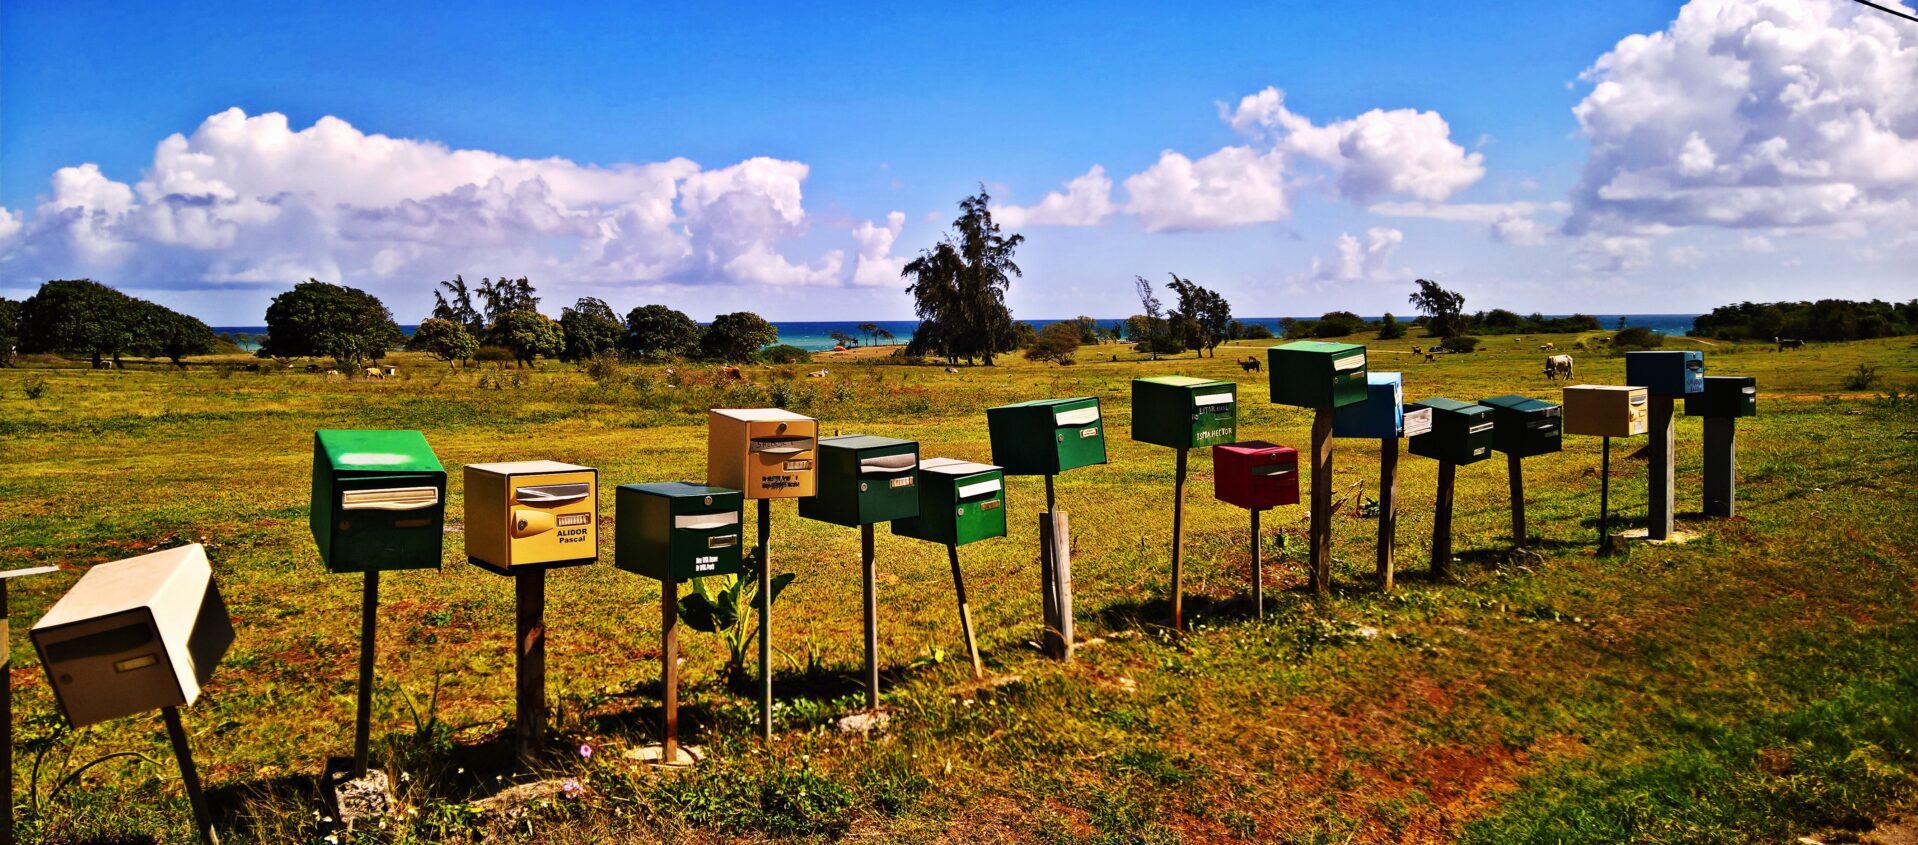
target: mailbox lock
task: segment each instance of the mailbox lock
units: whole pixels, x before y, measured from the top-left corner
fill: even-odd
[[[868,482],[861,482],[859,488],[862,493],[868,491]]]
[[[713,499],[711,495],[703,497],[703,505],[709,506],[713,504]]]

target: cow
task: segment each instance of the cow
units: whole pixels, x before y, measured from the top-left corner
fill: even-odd
[[[376,367],[366,367],[364,370],[364,377],[370,380],[375,379],[384,380],[385,376],[381,369]]]
[[[1569,382],[1574,376],[1574,361],[1571,355],[1558,354],[1547,357],[1544,367],[1544,371],[1550,381],[1556,382],[1561,375]]]
[[[1783,339],[1775,336],[1773,340],[1777,345],[1777,351],[1781,352],[1788,349],[1795,350],[1799,350],[1803,348],[1804,342],[1802,339]]]
[[[1261,372],[1262,366],[1260,361],[1255,357],[1250,356],[1246,359],[1238,362],[1244,372]]]
[[[1555,350],[1555,343],[1547,342],[1538,347],[1539,351],[1550,351]]]
[[[945,368],[945,372],[949,374],[958,374],[960,371],[955,367],[949,366]]]
[[[719,368],[720,377],[724,380],[741,380],[743,377],[739,368],[735,366],[725,365],[721,365]]]
[[[811,372],[807,376],[814,378],[822,378],[829,375],[829,371],[825,369]]]

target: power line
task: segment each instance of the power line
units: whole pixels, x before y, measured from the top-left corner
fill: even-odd
[[[1901,10],[1892,8],[1867,0],[1854,0],[1852,1],[1910,21],[1918,22],[1918,16]]]

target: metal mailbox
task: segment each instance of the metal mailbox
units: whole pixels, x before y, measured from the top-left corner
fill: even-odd
[[[1251,510],[1264,510],[1283,505],[1299,504],[1300,490],[1297,452],[1294,448],[1257,440],[1213,446],[1215,499]]]
[[[916,484],[919,459],[917,442],[865,435],[847,435],[820,439],[818,443],[818,478],[816,496],[799,500],[799,516],[845,526],[871,525],[916,516],[919,512],[919,495]]]
[[[315,432],[310,525],[321,559],[334,572],[367,572],[441,567],[443,545],[446,473],[421,432],[397,430],[322,430]]]
[[[1271,397],[1273,403],[1316,409],[1332,409],[1365,402],[1368,395],[1366,348],[1360,345],[1315,341],[1300,341],[1272,347],[1267,351]]]
[[[1648,430],[1648,389],[1643,387],[1600,385],[1583,385],[1563,388],[1563,432],[1567,434],[1608,437],[1628,437],[1646,434]]]
[[[1705,389],[1703,352],[1696,350],[1672,351],[1635,351],[1626,353],[1626,381],[1628,385],[1647,388],[1652,395],[1675,397],[1699,393]]]
[[[1199,448],[1232,442],[1236,436],[1236,384],[1228,381],[1177,376],[1146,377],[1132,380],[1132,435],[1134,440],[1179,449]]]
[[[681,482],[619,485],[615,492],[615,563],[616,568],[674,583],[697,577],[737,574],[741,571],[743,539],[743,496],[738,490]]]
[[[707,484],[740,490],[746,500],[813,497],[816,490],[816,456],[818,424],[815,419],[779,409],[714,409],[709,412]]]
[[[1405,423],[1404,418],[1402,374],[1397,372],[1373,372],[1366,374],[1367,396],[1364,401],[1339,408],[1334,412],[1332,434],[1338,438],[1388,439],[1404,436]]]
[[[1686,395],[1684,401],[1684,413],[1689,416],[1728,418],[1755,416],[1757,412],[1755,378],[1746,376],[1705,376],[1703,392]]]
[[[1473,463],[1489,458],[1494,436],[1493,431],[1492,408],[1436,397],[1412,403],[1430,410],[1432,422],[1430,431],[1408,439],[1408,449],[1412,454],[1462,465]]]
[[[464,476],[466,551],[471,562],[504,575],[519,569],[548,568],[589,564],[597,560],[597,470],[549,460],[465,465]]]
[[[987,413],[993,460],[1007,475],[1051,475],[1084,466],[1107,463],[1104,429],[1098,399],[1093,397],[1072,398],[1035,400],[990,408]]]
[[[918,515],[893,521],[893,534],[955,546],[1005,536],[1007,532],[1003,472],[999,467],[949,458],[935,458],[921,461],[918,466]]]
[[[157,709],[192,704],[233,641],[234,631],[202,545],[192,544],[92,567],[60,598],[29,632],[62,712],[74,728]]]
[[[1503,395],[1479,400],[1478,404],[1492,409],[1494,450],[1519,457],[1529,457],[1561,451],[1562,409],[1559,405],[1518,395]]]

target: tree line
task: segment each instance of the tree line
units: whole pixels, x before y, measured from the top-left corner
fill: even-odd
[[[213,353],[218,340],[209,327],[196,318],[129,295],[90,279],[48,281],[22,302],[0,298],[0,366],[11,366],[16,349],[21,354],[51,354],[88,359],[96,369],[110,361],[118,367],[124,356],[163,357],[182,367],[185,356]]]
[[[1774,338],[1822,341],[1860,340],[1918,333],[1918,298],[1904,303],[1826,299],[1813,302],[1740,303],[1714,308],[1712,312],[1695,318],[1691,336],[1735,341],[1748,339],[1769,341]]]

